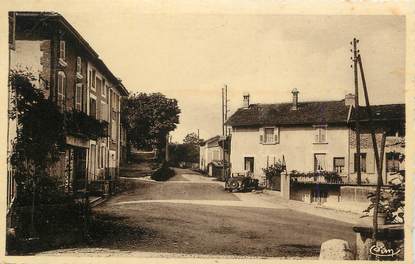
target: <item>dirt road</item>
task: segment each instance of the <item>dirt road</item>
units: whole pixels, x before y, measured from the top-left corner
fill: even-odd
[[[229,256],[249,257],[317,258],[321,243],[329,239],[338,238],[348,240],[352,245],[355,237],[350,224],[295,211],[286,206],[257,199],[251,194],[235,194],[224,191],[223,184],[188,170],[177,170],[177,176],[168,182],[156,182],[136,180],[134,189],[111,199],[95,209],[95,221],[92,229],[93,243],[71,252],[94,254],[92,248],[98,248],[109,254],[119,255],[123,253],[140,252],[167,254],[217,255]],[[70,254],[71,250],[65,250]]]

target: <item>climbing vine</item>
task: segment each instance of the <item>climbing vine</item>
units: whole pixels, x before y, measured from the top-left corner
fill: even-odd
[[[13,207],[16,231],[23,237],[43,236],[42,234],[53,232],[53,226],[57,226],[61,223],[74,224],[78,221],[79,210],[72,197],[59,188],[59,183],[57,177],[52,177],[49,172],[51,167],[59,160],[65,150],[65,140],[64,117],[55,103],[45,96],[44,92],[35,85],[39,82],[30,71],[18,69],[19,70],[11,70],[9,77],[11,91],[11,104],[9,110],[9,119],[16,121],[16,136],[12,141],[12,148],[9,160],[15,172],[14,177],[16,185],[16,197]]]

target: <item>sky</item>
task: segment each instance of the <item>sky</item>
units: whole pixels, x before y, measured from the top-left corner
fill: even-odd
[[[180,143],[187,133],[200,131],[200,137],[206,139],[221,133],[221,89],[227,84],[230,115],[241,106],[243,92],[249,92],[252,103],[274,103],[291,101],[291,90],[296,87],[300,92],[299,101],[332,100],[342,100],[347,93],[354,93],[354,83],[350,47],[350,41],[355,37],[360,40],[359,47],[363,62],[371,104],[405,103],[405,16],[382,16],[378,15],[364,16],[284,15],[218,14],[143,14],[134,9],[115,12],[109,8],[97,12],[79,9],[75,10],[58,10],[81,34],[97,52],[114,74],[119,77],[130,92],[160,92],[171,98],[176,98],[181,109],[180,124],[172,134],[173,140]]]

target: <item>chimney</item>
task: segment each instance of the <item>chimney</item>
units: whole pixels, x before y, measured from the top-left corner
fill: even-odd
[[[291,109],[292,110],[297,110],[298,108],[298,96],[299,92],[295,87],[292,91],[293,97],[293,103]]]
[[[346,94],[345,99],[345,105],[348,106],[353,106],[354,108],[355,104],[355,95],[350,93],[348,94]]]
[[[250,97],[249,93],[244,93],[243,96],[243,108],[248,108],[250,104],[249,99],[250,101]]]

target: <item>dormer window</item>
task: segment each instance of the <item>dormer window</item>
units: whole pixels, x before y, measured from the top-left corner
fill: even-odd
[[[325,125],[321,125],[323,126],[314,126],[314,143],[327,143],[327,126]]]
[[[260,139],[260,143],[263,144],[275,144],[279,143],[279,129],[275,127],[265,127],[262,132],[261,130]]]

